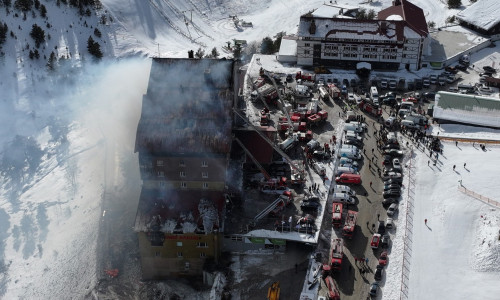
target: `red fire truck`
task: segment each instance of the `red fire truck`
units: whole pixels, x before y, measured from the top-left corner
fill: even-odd
[[[364,100],[359,103],[359,105],[360,109],[366,112],[375,116],[379,116],[382,115],[382,108],[380,107],[375,106],[374,104],[370,103],[365,100]]]
[[[339,238],[332,240],[331,247],[330,258],[331,270],[333,271],[337,270],[341,270],[342,259],[343,257],[343,240]]]
[[[334,227],[340,227],[342,222],[342,219],[343,203],[338,202],[340,203],[333,203],[332,212],[332,222]]]
[[[356,211],[348,210],[348,211],[343,229],[342,233],[344,237],[351,239],[353,235],[355,229],[357,216],[357,212]]]

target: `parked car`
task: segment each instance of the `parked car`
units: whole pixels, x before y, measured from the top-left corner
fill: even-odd
[[[467,70],[467,66],[463,64],[458,64],[454,67],[457,69],[461,71],[465,71]]]
[[[390,165],[392,161],[392,157],[385,157],[383,161],[382,160],[382,164],[383,166]]]
[[[377,233],[382,234],[386,233],[385,232],[385,226],[384,221],[380,221],[378,222]]]
[[[383,198],[389,198],[400,197],[401,195],[401,190],[399,189],[390,189],[392,190],[387,190],[383,192]]]
[[[379,281],[383,278],[382,277],[383,266],[377,265],[376,270],[374,275],[374,279],[378,281]]]
[[[400,149],[400,145],[398,144],[389,143],[385,145],[384,145],[382,149],[385,150],[395,149],[398,150]]]
[[[429,79],[431,84],[436,84],[437,82],[437,76],[435,75],[430,75]]]
[[[385,249],[389,247],[390,242],[390,238],[389,233],[388,235],[387,233],[383,235],[381,239],[381,247]]]
[[[402,170],[402,167],[400,162],[398,158],[395,158],[392,160],[393,168],[397,170]]]
[[[372,247],[370,248],[377,249],[379,247],[380,239],[381,239],[381,235],[377,233],[376,233],[374,234],[373,234],[370,245]]]
[[[385,154],[395,157],[400,157],[404,155],[403,151],[399,150],[392,148],[394,149],[388,149],[384,151],[384,155]]]
[[[386,250],[382,252],[379,258],[379,265],[384,266],[386,266],[388,261],[388,254],[387,250]]]
[[[487,72],[496,73],[496,69],[490,66],[483,66],[483,70]]]
[[[434,92],[427,92],[422,95],[428,100],[434,100],[435,98],[436,93]]]
[[[438,79],[438,83],[440,86],[444,86],[446,83],[446,78],[442,76],[439,76]]]
[[[428,78],[424,78],[423,81],[423,87],[425,88],[429,88],[431,83],[429,79]]]
[[[392,178],[385,180],[384,179],[384,184],[398,183],[401,184],[403,180],[403,177],[398,177],[400,178]]]
[[[386,221],[386,229],[391,230],[395,228],[395,226],[394,222],[392,218],[388,217]]]
[[[383,207],[389,207],[391,205],[395,203],[398,203],[398,199],[396,198],[387,198],[383,199],[382,203]]]
[[[393,189],[398,189],[402,187],[398,184],[393,183],[395,184],[384,185],[384,191],[390,190]]]
[[[377,296],[378,286],[379,288],[379,283],[377,282],[373,282],[370,287],[370,289],[369,293],[371,297],[375,297]]]
[[[396,203],[394,203],[390,205],[387,211],[387,215],[389,216],[393,216],[396,212],[398,209],[398,204]]]
[[[330,154],[329,154],[324,151],[314,151],[313,153],[313,157],[320,160],[326,160],[331,158]]]
[[[446,68],[445,66],[445,71],[446,71],[453,74],[457,73],[459,71],[453,66],[447,66]]]
[[[344,144],[349,145],[361,146],[363,144],[362,140],[355,139],[349,138],[347,138],[344,140]]]
[[[311,201],[303,200],[302,202],[301,200],[300,206],[301,210],[317,210],[321,205],[319,202],[315,201]]]
[[[389,179],[396,178],[401,178],[402,176],[402,174],[401,173],[393,172],[387,172],[382,175],[382,180],[384,180],[384,181]]]

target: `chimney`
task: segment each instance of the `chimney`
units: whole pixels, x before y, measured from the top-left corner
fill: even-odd
[[[309,29],[309,33],[311,34],[315,34],[316,30],[316,27],[314,19],[313,19],[310,25]]]
[[[393,6],[397,6],[401,5],[401,1],[399,0],[393,0]]]
[[[194,57],[194,51],[193,50],[189,50],[188,53],[188,58],[193,59]]]

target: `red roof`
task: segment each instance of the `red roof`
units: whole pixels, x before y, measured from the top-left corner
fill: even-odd
[[[397,15],[401,16],[403,20],[405,20],[409,27],[416,31],[416,32],[422,36],[425,36],[429,34],[428,28],[423,10],[419,7],[406,0],[394,0],[393,5],[383,10],[378,13],[378,19],[383,20],[387,19],[390,15]]]

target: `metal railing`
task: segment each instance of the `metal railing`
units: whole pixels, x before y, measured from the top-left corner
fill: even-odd
[[[476,193],[466,188],[462,185],[461,184],[458,188],[459,191],[465,194],[475,198],[483,202],[497,207],[500,208],[500,203],[497,201],[491,199],[482,195]]]
[[[400,300],[405,300],[409,298],[409,277],[412,251],[413,225],[414,199],[413,192],[414,194],[414,177],[413,179],[414,154],[413,147],[410,153],[410,159],[408,165],[408,170],[407,201],[406,220],[405,233],[403,241],[404,244],[403,249],[403,255],[401,271],[401,277]]]

